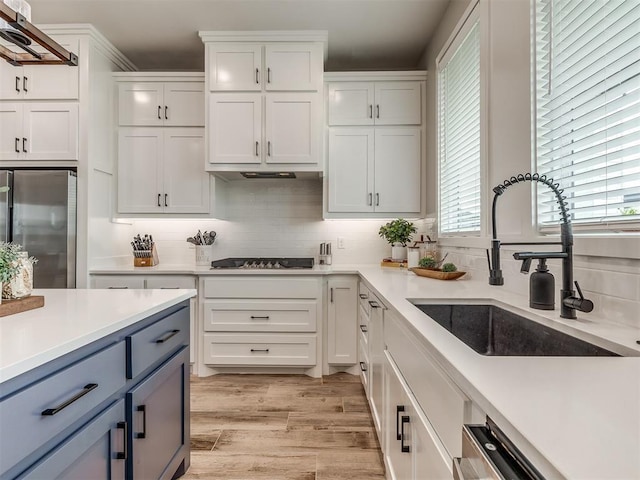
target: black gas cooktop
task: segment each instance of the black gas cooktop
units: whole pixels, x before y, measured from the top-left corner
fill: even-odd
[[[272,258],[250,257],[242,257],[238,258],[229,258],[211,261],[211,269],[311,269],[314,265],[314,258]]]

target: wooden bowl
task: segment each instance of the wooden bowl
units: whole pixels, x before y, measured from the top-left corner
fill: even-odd
[[[444,271],[417,267],[413,267],[409,269],[419,276],[437,279],[442,280],[453,280],[461,277],[467,273],[462,271],[448,272],[442,272]]]

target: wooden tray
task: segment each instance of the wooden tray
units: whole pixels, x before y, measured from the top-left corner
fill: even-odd
[[[381,266],[386,267],[405,268],[407,267],[407,263],[406,261],[402,262],[397,262],[393,261],[390,259],[385,259],[381,261]]]
[[[461,277],[467,273],[462,271],[448,272],[444,272],[437,270],[415,267],[410,268],[410,270],[419,276],[437,279],[444,280],[453,280]]]
[[[33,295],[24,298],[11,300],[9,299],[4,299],[0,305],[0,317],[1,317],[37,308],[44,307],[44,296],[37,296]]]

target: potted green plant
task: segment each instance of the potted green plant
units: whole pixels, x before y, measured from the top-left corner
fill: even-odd
[[[402,261],[406,260],[406,247],[412,236],[417,230],[413,223],[407,220],[401,218],[397,218],[380,227],[379,236],[385,239],[392,247],[391,259],[394,261]]]
[[[3,286],[8,283],[18,274],[19,268],[19,253],[21,250],[21,246],[16,244],[4,242],[0,242],[0,292],[3,292]],[[0,293],[0,304],[2,295]]]

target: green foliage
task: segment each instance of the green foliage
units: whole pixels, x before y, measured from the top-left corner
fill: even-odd
[[[15,277],[19,270],[19,262],[18,264],[19,253],[22,249],[21,245],[11,243],[1,242],[0,245],[0,282],[6,283]]]
[[[445,272],[453,272],[457,271],[457,267],[452,263],[445,263],[442,267],[442,271]]]
[[[385,239],[390,244],[400,244],[405,247],[410,240],[411,240],[412,234],[416,233],[417,230],[413,223],[400,218],[387,223],[379,228],[379,236]]]
[[[424,257],[419,260],[419,267],[424,268],[429,268],[431,269],[436,268],[437,262],[436,260],[431,257]]]
[[[623,207],[625,208],[620,208],[618,209],[621,215],[625,216],[630,215],[636,215],[639,213],[637,208],[632,207]]]

